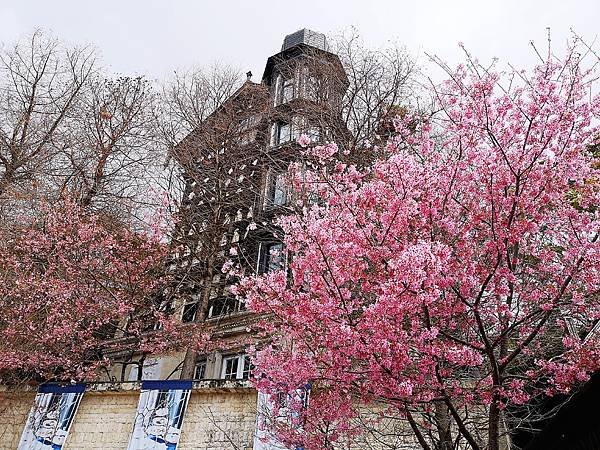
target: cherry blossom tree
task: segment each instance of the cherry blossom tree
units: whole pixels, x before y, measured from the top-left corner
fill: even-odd
[[[105,216],[97,216],[85,211],[77,202],[65,199],[51,207],[46,206],[40,220],[0,240],[0,333],[0,378],[4,380],[95,379],[99,370],[109,364],[108,355],[131,347],[148,352],[163,352],[177,341],[177,326],[160,309],[160,293],[167,280],[163,273],[168,250],[157,235],[132,232],[127,226]]]
[[[433,87],[437,113],[427,117],[406,115],[395,119],[396,132],[384,148],[373,149],[384,156],[365,169],[344,162],[344,152],[333,144],[304,149],[313,162],[290,166],[290,179],[296,193],[297,213],[279,219],[291,261],[286,269],[242,280],[237,290],[252,310],[267,315],[262,329],[273,338],[272,344],[257,351],[255,377],[257,386],[277,399],[311,382],[312,390],[308,407],[301,407],[291,427],[287,421],[274,421],[284,442],[317,450],[345,444],[387,417],[401,418],[423,450],[462,448],[499,450],[519,423],[512,409],[534,401],[537,396],[564,392],[584,381],[600,367],[600,342],[597,330],[600,317],[600,244],[598,240],[599,169],[589,149],[598,133],[600,98],[590,96],[590,84],[598,74],[583,68],[579,54],[573,50],[563,60],[548,55],[534,70],[503,72],[484,67],[467,54],[466,64],[448,72],[449,80]],[[400,448],[392,435],[378,445]],[[369,418],[360,415],[369,404],[375,409]],[[276,411],[283,402],[274,401]]]

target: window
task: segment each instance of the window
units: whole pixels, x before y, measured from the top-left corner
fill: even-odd
[[[205,359],[200,359],[196,364],[194,376],[194,379],[204,379],[206,374],[206,370],[207,360]]]
[[[259,254],[257,272],[260,274],[283,269],[285,265],[285,256],[283,250],[283,243],[273,242],[267,243],[263,242],[259,244]]]
[[[284,143],[289,142],[291,138],[291,126],[289,123],[285,123],[281,122],[274,125],[273,145],[280,145]]]
[[[273,196],[273,205],[278,206],[284,206],[287,202],[287,185],[285,179],[285,174],[279,174],[274,177]]]
[[[209,300],[208,317],[209,318],[221,316],[229,314],[243,310],[245,307],[244,303],[232,296],[224,296],[222,297],[217,297]]]
[[[200,303],[199,298],[195,296],[192,300],[184,305],[182,315],[182,322],[186,323],[190,323],[195,321],[199,308]]]
[[[308,128],[306,132],[307,136],[311,139],[311,143],[317,143],[321,141],[321,133],[320,128],[315,126],[312,126]]]
[[[161,379],[162,358],[148,358],[144,360],[141,369],[141,376],[140,373],[140,364],[133,365],[130,371],[128,381],[147,380],[157,380]]]
[[[280,75],[277,78],[275,89],[275,106],[286,103],[290,101],[294,98],[295,94],[294,89],[295,82],[294,78],[288,78],[286,79]]]
[[[240,145],[247,145],[255,141],[256,139],[256,130],[252,130],[254,131],[245,132],[238,136],[237,140]]]
[[[222,361],[221,378],[224,379],[247,379],[249,378],[252,367],[249,356],[245,355],[237,355],[233,356],[224,357]]]
[[[314,76],[307,75],[305,79],[305,97],[310,100],[317,101],[319,96],[320,84],[318,78]]]
[[[283,81],[283,84],[281,92],[281,102],[279,103],[286,103],[290,101],[294,98],[294,79],[287,79]]]
[[[243,131],[247,130],[257,124],[259,120],[258,116],[254,115],[250,115],[240,120],[238,127],[238,131]]]
[[[266,183],[265,192],[265,200],[264,205],[265,207],[276,206],[285,206],[288,201],[288,187],[285,173],[281,173],[277,174],[272,171],[268,171]]]

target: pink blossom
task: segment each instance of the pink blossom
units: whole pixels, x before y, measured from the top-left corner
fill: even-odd
[[[300,146],[304,148],[311,144],[311,140],[309,136],[305,134],[302,134],[298,137],[297,142]]]

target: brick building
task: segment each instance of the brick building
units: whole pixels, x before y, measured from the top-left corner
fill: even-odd
[[[286,36],[280,52],[268,58],[260,83],[252,82],[252,73],[236,92],[173,149],[173,156],[181,168],[185,188],[179,214],[179,223],[174,241],[179,246],[170,268],[177,279],[168,297],[176,299],[165,306],[180,316],[183,322],[199,324],[213,339],[213,348],[202,354],[189,350],[185,353],[146,358],[132,350],[111,356],[117,362],[111,374],[112,381],[131,381],[145,379],[245,379],[249,376],[250,362],[244,352],[256,319],[229,290],[237,277],[228,277],[221,271],[226,261],[233,260],[243,274],[262,273],[285,266],[286,258],[278,228],[273,225],[273,218],[289,209],[291,199],[285,181],[285,173],[290,162],[300,159],[300,148],[296,141],[301,134],[307,134],[314,143],[330,141],[343,142],[351,136],[342,119],[341,106],[348,81],[339,57],[330,51],[325,35],[305,29]]]

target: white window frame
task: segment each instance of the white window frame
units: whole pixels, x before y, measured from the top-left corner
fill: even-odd
[[[293,78],[282,79],[281,96],[279,104],[284,104],[289,102],[295,98],[295,90],[296,92],[295,79]]]
[[[270,168],[266,173],[263,194],[263,209],[266,209],[274,207],[283,207],[289,204],[291,191],[289,185],[286,172],[277,172]]]
[[[244,370],[246,359],[248,359],[249,367],[251,366],[249,356],[245,354],[234,355],[226,356],[222,358],[220,377],[222,379],[232,379],[239,380],[244,379]],[[226,378],[227,366],[227,361],[233,361],[237,360],[236,374],[235,378]]]
[[[275,137],[276,139],[276,145],[281,145],[287,143],[291,141],[293,137],[292,124],[288,122],[278,122],[276,126],[276,133]],[[282,132],[287,126],[287,133],[282,135]]]
[[[275,84],[274,97],[274,106],[277,106],[279,103],[280,90],[281,90],[282,77],[279,73],[276,78]]]

